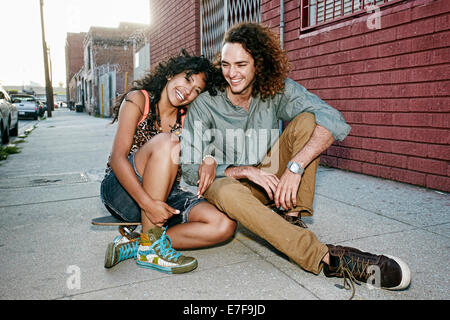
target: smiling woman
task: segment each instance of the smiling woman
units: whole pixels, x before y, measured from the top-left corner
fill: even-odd
[[[150,17],[149,0],[133,0],[133,6],[126,6],[121,0],[67,0],[63,1],[57,0],[44,0],[44,9],[46,40],[50,53],[53,84],[66,81],[65,50],[66,36],[68,32],[87,32],[91,26],[117,27],[120,22],[149,23]],[[40,16],[39,0],[4,0],[2,4],[2,12],[15,14],[4,14],[0,20],[0,29],[2,33],[2,43],[6,43],[11,50],[2,50],[0,56],[0,82],[4,85],[27,85],[33,82],[40,84],[45,83],[44,78]]]
[[[181,185],[181,172],[178,159],[180,152],[178,136],[181,132],[186,107],[204,91],[215,94],[215,85],[221,74],[204,56],[193,56],[183,49],[180,55],[172,57],[159,64],[142,79],[134,82],[134,86],[129,91],[119,98],[114,112],[118,125],[105,176],[102,182],[100,194],[105,206],[114,217],[127,222],[141,222],[142,228],[140,239],[123,237],[116,238],[106,251],[105,267],[110,268],[125,259],[135,257],[139,266],[169,273],[179,273],[191,271],[197,267],[197,261],[191,257],[185,257],[172,248],[180,249],[206,247],[223,242],[233,235],[236,224],[216,208]],[[125,257],[119,253],[124,251],[131,252]]]

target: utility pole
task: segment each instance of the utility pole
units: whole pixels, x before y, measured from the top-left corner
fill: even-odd
[[[46,92],[47,117],[52,117],[52,110],[54,106],[53,91],[52,82],[49,73],[49,69],[48,50],[45,38],[44,21],[43,8],[43,4],[44,6],[43,0],[40,0],[40,10],[41,22],[42,40],[43,50],[44,66],[45,72]]]

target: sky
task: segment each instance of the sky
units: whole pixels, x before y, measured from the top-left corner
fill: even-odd
[[[61,81],[65,87],[65,41],[67,32],[87,32],[91,26],[118,27],[120,22],[150,23],[149,0],[44,0],[44,16],[46,39],[50,52],[52,67],[52,80],[53,86],[58,86]],[[4,86],[13,85],[28,85],[32,82],[45,85],[40,13],[40,0],[0,0],[1,7],[0,32],[1,43],[0,56],[0,84]]]

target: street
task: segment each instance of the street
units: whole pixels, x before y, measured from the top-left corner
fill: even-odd
[[[111,269],[104,269],[103,263],[106,246],[118,233],[115,227],[92,226],[90,222],[92,218],[108,214],[99,197],[99,188],[117,125],[110,125],[111,118],[100,118],[62,108],[54,110],[52,118],[33,122],[36,127],[19,146],[21,153],[10,155],[7,160],[0,162],[0,299],[134,299],[239,300],[243,299],[304,300],[348,299],[352,292],[342,289],[342,279],[325,277],[322,273],[317,276],[303,270],[267,243],[240,226],[233,239],[221,246],[184,252],[199,259],[199,267],[189,274],[169,275],[137,267],[133,260],[122,262]],[[449,300],[449,275],[450,200],[447,193],[321,166],[318,170],[314,216],[303,219],[322,242],[353,246],[365,251],[395,255],[407,262],[412,272],[412,282],[407,290],[397,292],[374,289],[365,284],[356,287],[355,299],[405,300],[412,299]]]

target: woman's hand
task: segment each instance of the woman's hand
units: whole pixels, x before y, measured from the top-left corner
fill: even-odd
[[[147,217],[151,222],[153,224],[159,227],[163,227],[163,226],[167,221],[169,219],[175,214],[179,214],[181,212],[171,207],[166,203],[162,201],[156,200],[152,200],[151,204],[141,209],[143,209]]]
[[[210,185],[214,182],[216,174],[216,162],[214,158],[212,157],[205,157],[200,166],[198,171],[199,179],[197,182],[198,186],[198,190],[197,194],[198,198],[200,198]]]

